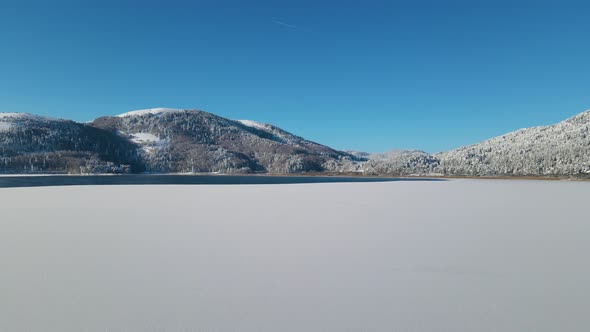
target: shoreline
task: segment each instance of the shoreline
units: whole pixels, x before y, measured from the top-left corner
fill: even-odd
[[[110,177],[115,176],[129,177],[138,176],[231,176],[260,177],[321,177],[362,178],[406,179],[464,179],[487,180],[516,180],[571,181],[581,181],[583,182],[590,181],[590,177],[554,176],[474,176],[448,175],[376,175],[353,173],[252,173],[248,174],[228,173],[143,173],[121,174],[104,173],[90,174],[45,173],[31,174],[32,173],[12,174],[0,174],[0,178],[21,177],[51,177],[58,176],[77,177],[100,176]]]

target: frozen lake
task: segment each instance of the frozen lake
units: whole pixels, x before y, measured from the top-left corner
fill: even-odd
[[[148,185],[152,184],[167,185],[213,185],[278,184],[315,183],[343,183],[405,181],[445,181],[441,179],[425,178],[354,177],[338,176],[279,176],[257,175],[177,175],[138,174],[134,175],[119,175],[115,176],[99,175],[55,175],[47,176],[41,175],[37,176],[17,175],[0,175],[0,188],[31,187],[56,186],[95,185]]]
[[[79,186],[0,189],[0,331],[408,331],[587,331],[590,326],[590,211],[590,182],[479,180],[453,180],[449,181],[246,185],[187,185]]]

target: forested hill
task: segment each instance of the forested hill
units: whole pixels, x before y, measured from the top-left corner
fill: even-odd
[[[528,128],[519,130],[472,145],[434,155],[440,160],[439,172],[446,174],[481,175],[590,175],[590,110],[553,125]]]
[[[365,160],[304,139],[271,125],[245,120],[235,121],[197,110],[179,110],[159,108],[129,112],[115,117],[102,117],[85,124],[21,113],[0,113],[0,173],[128,173],[151,172],[166,173],[189,172],[243,173],[279,173],[320,172],[333,170],[343,164],[353,164]]]
[[[159,108],[129,112],[115,117],[106,117],[98,118],[89,125],[118,134],[139,146],[138,150],[148,172],[172,172],[273,173],[322,172],[331,169],[331,165],[347,161],[362,160],[351,155],[299,137],[272,125],[246,120],[230,120],[204,111]]]
[[[590,177],[590,109],[556,124],[522,129],[475,144],[431,155],[421,151],[394,151],[388,154],[363,154],[370,161],[362,163],[360,167],[364,173],[373,174],[486,176],[557,176]]]
[[[211,173],[284,173],[321,172],[374,175],[404,175],[417,176],[449,175],[470,176],[551,176],[590,177],[590,110],[553,125],[522,129],[475,144],[436,154],[413,150],[394,150],[387,153],[372,153],[339,151],[292,134],[275,126],[248,120],[231,120],[204,111],[157,108],[124,113],[118,116],[105,116],[85,124],[21,113],[0,113],[0,173],[136,173],[145,172],[168,173],[202,172]]]
[[[131,142],[111,132],[71,121],[44,117],[22,113],[0,113],[0,173],[122,173],[134,171],[141,172],[143,167],[138,155],[136,146]]]

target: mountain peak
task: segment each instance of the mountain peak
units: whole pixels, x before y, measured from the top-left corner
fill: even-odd
[[[268,129],[268,125],[254,121],[250,120],[235,120],[245,126],[262,130],[264,130]]]
[[[139,116],[150,114],[172,113],[185,111],[185,109],[181,109],[165,108],[161,107],[159,108],[155,108],[136,110],[117,115],[117,117]]]
[[[12,128],[20,126],[25,123],[30,122],[43,122],[45,123],[53,121],[65,121],[61,120],[27,113],[7,112],[0,112],[0,132],[6,132]]]
[[[8,112],[0,112],[0,120],[57,120],[55,119],[41,116],[28,113]]]

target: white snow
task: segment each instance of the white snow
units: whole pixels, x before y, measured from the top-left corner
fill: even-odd
[[[9,122],[6,122],[0,121],[0,132],[7,131],[11,128],[13,124]]]
[[[590,324],[590,287],[588,204],[590,182],[474,180],[455,180],[443,182],[410,182],[270,185],[92,186],[0,189],[0,267],[0,331],[194,331],[519,331],[585,331]]]
[[[131,135],[131,140],[136,143],[159,143],[163,140],[159,137],[150,133],[135,133]]]
[[[130,134],[131,138],[130,138],[133,142],[142,146],[142,150],[148,154],[154,152],[154,151],[163,147],[168,143],[168,139],[163,139],[153,134],[149,133],[145,133],[136,133]]]
[[[51,118],[35,115],[27,113],[5,112],[0,112],[0,119],[19,120],[25,119],[42,120],[57,120]]]
[[[152,109],[148,109],[138,110],[132,111],[118,115],[116,116],[119,117],[138,116],[150,114],[172,113],[184,111],[183,109],[163,108],[150,108]]]
[[[25,118],[31,116],[33,116],[32,115],[25,113],[6,112],[0,112],[0,119],[9,118],[16,119]]]
[[[254,121],[250,120],[237,120],[235,121],[239,122],[244,125],[249,127],[258,129],[263,130],[268,130],[268,125]]]
[[[25,120],[44,121],[60,121],[60,120],[42,116],[35,115],[27,113],[5,112],[0,112],[0,132],[4,132],[10,130],[10,128],[14,127],[16,122]]]

